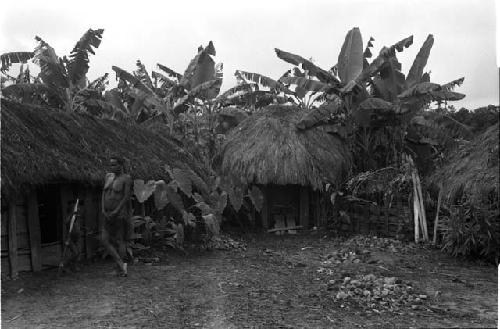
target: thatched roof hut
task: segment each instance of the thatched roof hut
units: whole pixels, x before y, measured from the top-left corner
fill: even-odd
[[[23,185],[39,185],[51,182],[65,181],[82,182],[89,184],[101,184],[107,168],[107,161],[111,155],[117,155],[126,159],[127,170],[133,178],[148,179],[157,179],[165,175],[164,165],[183,167],[187,165],[204,178],[206,170],[199,166],[192,156],[167,136],[133,124],[122,123],[110,120],[101,120],[89,115],[73,114],[12,102],[2,99],[1,104],[1,180],[2,196],[21,189]]]
[[[347,171],[350,159],[348,150],[344,142],[338,137],[329,134],[320,128],[315,128],[304,131],[297,130],[296,125],[303,115],[303,110],[293,106],[268,106],[245,120],[228,135],[227,140],[222,150],[221,170],[225,174],[234,174],[243,178],[245,182],[265,185],[270,184],[286,185],[293,184],[304,186],[309,186],[315,189],[322,189],[324,182],[337,183]]]
[[[321,128],[315,128],[303,131],[298,130],[296,125],[304,114],[304,110],[294,106],[267,106],[243,121],[230,132],[224,145],[220,157],[221,171],[223,175],[230,175],[241,178],[245,184],[255,184],[264,187],[267,206],[262,212],[262,222],[264,227],[275,223],[276,227],[283,217],[289,216],[286,222],[294,222],[300,216],[300,225],[310,225],[309,220],[310,214],[318,219],[319,214],[314,215],[310,205],[318,209],[319,197],[318,190],[322,190],[325,183],[340,183],[347,172],[350,162],[349,152],[343,140],[339,137],[329,134]],[[279,214],[274,209],[288,209],[286,214]],[[276,219],[272,219],[276,212]]]
[[[86,232],[81,245],[88,259],[98,247],[99,227],[102,223],[101,200],[101,191],[110,156],[119,156],[125,159],[126,166],[133,179],[166,179],[165,165],[192,170],[204,179],[209,172],[176,142],[158,130],[154,132],[150,129],[133,124],[97,119],[89,115],[62,112],[57,110],[16,103],[1,99],[1,187],[2,191],[1,236],[2,245],[1,256],[2,278],[8,273],[14,278],[18,271],[38,271],[45,267],[57,266],[61,259],[61,252],[67,229],[65,219],[78,199],[82,210],[82,226]]]
[[[498,195],[499,189],[499,124],[497,123],[478,136],[472,141],[462,145],[454,152],[447,164],[440,168],[431,176],[430,181],[438,186],[442,186],[444,194],[451,201],[465,193],[470,200],[476,202],[485,201],[491,194]]]

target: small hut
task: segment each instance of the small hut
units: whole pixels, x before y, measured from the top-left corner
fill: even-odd
[[[65,236],[64,219],[69,212],[68,208],[79,197],[83,210],[85,239],[83,244],[84,254],[89,257],[98,244],[98,235],[101,212],[100,198],[104,176],[108,167],[107,163],[111,155],[117,155],[126,159],[127,170],[133,179],[165,179],[164,165],[191,169],[204,178],[208,173],[197,164],[193,157],[167,136],[137,125],[97,119],[89,115],[62,112],[57,110],[20,104],[1,99],[1,262],[2,276],[9,274],[15,278],[18,271],[37,271],[47,266],[58,265]]]
[[[443,195],[448,202],[453,202],[458,198],[464,196],[477,203],[487,203],[493,200],[498,203],[499,183],[499,124],[497,123],[478,136],[472,142],[467,142],[459,147],[450,158],[448,162],[431,176],[430,181],[436,185],[441,187]]]
[[[294,106],[269,106],[257,112],[242,122],[229,134],[221,152],[221,174],[239,177],[247,184],[257,184],[264,193],[264,207],[260,215],[263,228],[300,226],[304,228],[319,224],[319,198],[326,183],[339,184],[347,171],[350,159],[349,152],[342,139],[338,136],[329,134],[320,127],[299,131],[296,125],[304,115],[304,111]]]

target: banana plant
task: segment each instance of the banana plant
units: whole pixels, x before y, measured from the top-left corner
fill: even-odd
[[[105,103],[102,97],[102,90],[96,87],[105,83],[107,76],[98,79],[93,83],[89,83],[86,76],[89,69],[89,54],[95,54],[95,49],[99,47],[104,29],[89,29],[76,44],[69,56],[60,58],[49,44],[37,35],[35,39],[39,43],[33,52],[17,52],[2,54],[2,72],[5,72],[12,63],[24,63],[31,58],[40,68],[39,79],[31,80],[26,78],[26,72],[24,72],[24,80],[5,87],[2,95],[25,102],[35,102],[36,99],[50,106],[62,109],[69,112],[80,111],[86,111],[90,108],[101,107],[106,111],[113,113],[116,109],[110,104]]]

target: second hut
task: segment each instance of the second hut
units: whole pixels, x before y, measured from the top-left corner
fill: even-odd
[[[250,185],[255,184],[260,187],[264,194],[264,206],[260,215],[263,228],[277,230],[295,227],[305,228],[323,224],[320,215],[320,195],[327,183],[336,184],[341,183],[350,163],[350,155],[344,141],[338,136],[329,134],[323,129],[319,127],[301,131],[296,126],[306,112],[295,106],[280,106],[276,105],[264,108],[243,121],[229,134],[221,152],[221,171],[222,175],[239,177],[244,183]]]

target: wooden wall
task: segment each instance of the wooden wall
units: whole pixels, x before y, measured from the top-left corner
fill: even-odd
[[[63,234],[59,240],[51,243],[42,244],[40,223],[38,210],[39,210],[37,194],[36,190],[28,191],[26,195],[17,197],[15,202],[8,202],[2,199],[1,226],[1,274],[2,278],[10,277],[14,279],[19,271],[38,271],[44,268],[58,266],[61,257],[63,242],[66,237],[66,228],[63,220],[71,210],[68,209],[68,203],[74,203],[78,197],[83,203],[82,216],[81,220],[82,234],[81,246],[84,257],[89,258],[99,245],[100,219],[100,189],[94,189],[77,185],[59,184],[58,214],[53,214],[54,221],[59,219]]]

